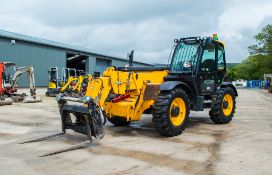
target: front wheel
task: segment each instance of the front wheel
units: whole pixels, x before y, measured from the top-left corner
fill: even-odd
[[[214,104],[209,113],[210,117],[210,118],[214,123],[219,124],[224,124],[229,123],[232,119],[235,112],[236,104],[235,98],[236,98],[234,91],[233,92],[232,88],[226,87],[228,88],[222,88],[217,95],[217,97],[215,101],[214,100]]]
[[[161,92],[156,100],[153,110],[153,121],[155,129],[161,134],[161,135],[170,137],[180,135],[185,128],[188,122],[188,118],[190,110],[189,109],[189,101],[187,95],[182,89],[178,88],[174,89],[175,90],[165,92]]]

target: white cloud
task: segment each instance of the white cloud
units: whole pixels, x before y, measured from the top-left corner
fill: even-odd
[[[226,51],[230,61],[233,62],[239,62],[244,59],[245,59],[248,54],[247,47],[254,42],[253,36],[261,30],[260,26],[264,19],[272,14],[271,10],[272,8],[272,2],[264,0],[258,1],[235,1],[233,0],[226,2],[228,5],[221,16],[220,14],[217,30],[221,35],[223,40],[226,42]],[[264,24],[267,25],[268,23]]]
[[[227,54],[229,62],[238,62],[245,58],[248,54],[247,47],[254,42],[253,37],[261,27],[272,21],[269,17],[272,13],[272,2],[267,0],[255,1],[251,0],[247,1],[221,0],[216,2],[212,0],[198,1],[186,0],[182,1],[178,0],[164,0],[160,1],[152,0],[119,0],[105,1],[83,0],[74,1],[62,0],[55,1],[37,0],[15,0],[1,2],[0,21],[0,29],[16,32],[89,48],[93,51],[118,56],[125,57],[129,50],[135,49],[135,59],[141,61],[152,63],[167,63],[168,58],[173,44],[173,39],[181,37],[210,35],[217,32],[226,45]]]

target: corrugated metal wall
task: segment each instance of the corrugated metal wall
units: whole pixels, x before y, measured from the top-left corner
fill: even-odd
[[[0,38],[0,62],[12,62],[16,63],[17,67],[32,65],[34,67],[36,86],[47,86],[48,75],[48,71],[49,67],[59,67],[60,70],[61,67],[65,67],[66,61],[65,63],[66,53],[56,48],[52,48],[47,46],[37,45],[30,43],[20,41],[16,41],[16,44],[11,44],[10,40],[6,39]],[[19,86],[28,86],[27,76],[23,75],[21,80],[18,83]]]
[[[104,59],[98,58],[96,58],[96,63],[95,72],[100,72],[101,76],[105,70],[110,66],[111,66],[111,60]]]
[[[129,61],[127,60],[122,61],[124,60],[112,60],[112,65],[118,66],[122,67],[128,65],[129,63]],[[142,66],[148,66],[140,63],[133,63],[133,66],[139,67]]]
[[[48,82],[48,69],[51,67],[58,67],[59,71],[59,76],[60,78],[62,68],[66,66],[66,53],[83,54],[89,57],[86,62],[86,67],[90,74],[96,71],[101,72],[101,75],[105,69],[109,66],[113,65],[114,66],[124,66],[128,64],[128,60],[123,60],[117,59],[94,55],[92,55],[89,53],[83,53],[79,51],[58,48],[49,46],[16,40],[14,45],[11,43],[11,39],[4,38],[0,37],[0,62],[12,62],[16,63],[17,67],[32,65],[34,68],[35,74],[36,86],[47,86]],[[20,79],[18,83],[19,87],[27,87],[28,83],[27,76],[23,75],[21,79]],[[136,63],[135,62],[134,66],[144,66],[144,64]]]

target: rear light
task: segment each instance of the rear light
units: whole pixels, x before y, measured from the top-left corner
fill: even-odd
[[[112,103],[116,103],[121,101],[130,97],[130,94],[123,94],[125,95],[121,95],[113,99],[112,98]]]

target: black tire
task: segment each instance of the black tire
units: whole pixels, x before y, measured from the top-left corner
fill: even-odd
[[[223,88],[218,92],[216,100],[215,99],[214,104],[209,113],[210,117],[210,118],[214,123],[219,124],[224,124],[229,123],[232,119],[234,115],[236,107],[236,97],[234,92],[232,88],[228,87],[227,88]],[[231,113],[229,115],[225,115],[223,111],[223,105],[222,105],[224,98],[227,94],[231,96],[233,101],[233,105]]]
[[[188,122],[190,110],[189,106],[189,102],[187,94],[180,88],[177,88],[171,91],[161,92],[156,100],[156,101],[153,108],[153,118],[152,120],[154,124],[155,129],[162,135],[164,136],[171,137],[175,136],[180,135],[185,128]],[[170,114],[171,110],[170,108],[173,101],[178,98],[180,98],[184,101],[185,105],[185,116],[182,122],[182,123],[177,126],[176,126],[172,123]]]
[[[112,118],[106,117],[109,122],[116,126],[127,126],[131,123],[125,119],[126,118],[116,117],[110,117]]]
[[[49,95],[49,92],[46,92],[45,95],[49,97],[50,93]]]

